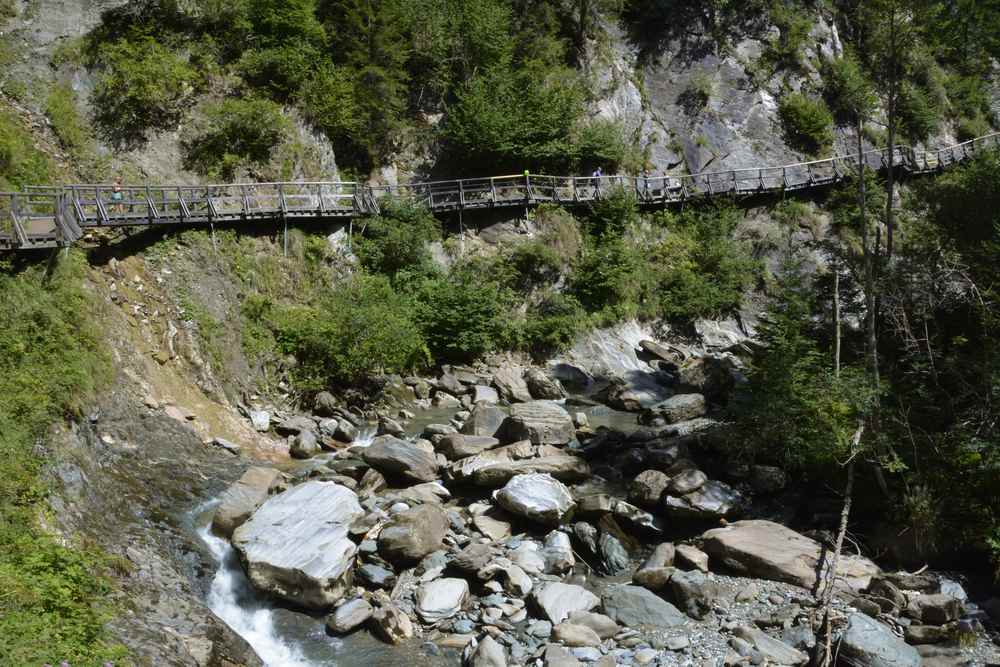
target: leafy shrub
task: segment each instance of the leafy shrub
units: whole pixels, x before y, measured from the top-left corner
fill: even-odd
[[[238,99],[234,98],[210,105],[205,110],[205,127],[198,135],[184,143],[186,167],[211,177],[221,177],[228,180],[234,177],[238,169],[244,166],[265,164],[270,160],[273,149],[288,137],[291,125],[278,104],[266,99],[252,98]]]
[[[85,263],[81,254],[72,251],[67,258],[57,262],[48,277],[43,266],[30,266],[19,274],[0,274],[0,414],[0,562],[0,586],[5,593],[0,599],[0,663],[7,665],[37,665],[67,660],[75,664],[99,664],[104,660],[122,657],[125,649],[108,644],[104,626],[113,610],[108,601],[111,592],[102,557],[90,549],[66,546],[39,526],[38,514],[44,511],[48,487],[39,474],[44,462],[38,452],[37,442],[51,423],[82,408],[84,399],[110,378],[110,364],[95,318],[99,307],[82,287]]]
[[[779,112],[789,144],[798,149],[810,154],[817,155],[827,150],[833,143],[833,116],[822,100],[800,93],[790,93],[783,96],[779,104]]]
[[[898,111],[902,132],[910,141],[922,141],[937,130],[940,120],[938,112],[931,102],[927,91],[905,81],[901,88],[898,103]]]
[[[354,85],[350,72],[346,69],[330,65],[321,68],[316,71],[300,92],[300,102],[311,123],[327,135],[338,150],[338,157],[341,152],[357,152],[358,134],[363,130],[355,94]]]
[[[963,117],[958,120],[956,124],[956,134],[959,141],[967,141],[977,137],[983,136],[991,132],[992,128],[988,120],[981,114],[970,117]]]
[[[714,85],[712,78],[707,72],[700,70],[691,75],[687,86],[683,92],[679,96],[678,101],[684,110],[690,115],[695,115],[706,107],[713,93]]]
[[[356,238],[355,251],[363,266],[370,271],[392,276],[403,270],[423,271],[431,259],[426,243],[440,239],[440,224],[426,209],[405,200],[383,202],[381,215],[367,219],[364,224],[364,235]]]
[[[468,362],[482,354],[508,346],[514,338],[509,313],[513,302],[513,295],[499,283],[475,270],[474,266],[456,267],[446,275],[438,274],[414,280],[407,288],[412,297],[414,318],[423,333],[435,362]]]
[[[294,356],[297,363],[291,371],[298,387],[307,392],[315,392],[339,385],[358,385],[374,374],[384,372],[403,372],[428,364],[429,358],[420,329],[411,318],[407,299],[395,292],[385,276],[369,276],[361,274],[334,290],[314,306],[273,306],[257,301],[243,312],[252,322],[263,323],[270,328],[280,351]]]
[[[147,129],[164,129],[176,123],[184,109],[184,103],[201,83],[201,77],[189,62],[153,37],[140,36],[101,45],[98,55],[98,62],[102,70],[95,87],[94,100],[97,121],[111,140],[126,145],[142,140]]]
[[[584,241],[580,224],[576,218],[567,210],[550,204],[543,204],[535,209],[533,219],[535,225],[538,230],[539,240],[555,252],[563,266],[569,266],[579,257]]]
[[[523,331],[523,340],[526,349],[536,356],[545,357],[563,350],[571,346],[577,337],[588,325],[587,314],[577,299],[572,296],[553,292],[546,296],[542,301],[528,309],[527,316]]]
[[[638,222],[639,216],[638,203],[635,195],[632,191],[622,188],[613,188],[609,194],[593,203],[587,213],[586,220],[588,231],[598,237],[619,237]]]
[[[636,314],[642,289],[641,278],[644,265],[635,248],[619,237],[609,237],[599,241],[591,241],[570,276],[569,285],[570,292],[588,312],[600,314],[603,321],[623,319]]]
[[[841,123],[853,123],[859,113],[865,114],[875,105],[875,98],[872,87],[856,57],[849,53],[842,57],[825,61],[823,69],[824,95],[828,104],[836,119]]]
[[[807,40],[814,21],[798,3],[785,0],[774,0],[771,5],[770,12],[770,18],[772,22],[779,31],[778,36],[767,45],[764,57],[776,66],[797,69],[802,66],[802,48]]]
[[[553,282],[558,279],[562,268],[562,262],[556,251],[541,241],[531,241],[518,244],[511,252],[506,264],[512,276],[512,280],[516,288],[526,291],[535,286]]]
[[[21,120],[14,115],[0,110],[0,185],[5,190],[18,189],[27,185],[44,184],[49,182],[53,167],[47,156],[36,148],[30,133],[22,124]]]
[[[264,91],[282,101],[291,99],[300,91],[311,78],[316,65],[323,57],[321,51],[308,45],[292,43],[245,51],[237,64],[238,72],[255,88]]]
[[[71,151],[77,152],[89,145],[90,137],[88,127],[80,116],[77,108],[76,97],[72,89],[68,85],[57,84],[52,89],[46,101],[46,114],[51,122],[53,129],[64,147]]]
[[[739,307],[744,294],[760,275],[760,264],[753,259],[747,246],[731,238],[739,218],[736,210],[729,207],[714,207],[706,209],[688,209],[677,215],[665,212],[659,214],[656,219],[670,231],[667,238],[651,250],[650,258],[656,314],[669,320],[688,321],[703,317],[726,315]]]

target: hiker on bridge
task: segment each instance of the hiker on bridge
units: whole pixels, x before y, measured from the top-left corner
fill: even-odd
[[[119,214],[124,213],[124,207],[123,203],[124,197],[122,181],[124,181],[120,175],[114,179],[112,190],[111,199],[113,203],[112,211]]]
[[[595,188],[600,188],[600,180],[603,176],[602,168],[599,165],[592,174],[592,183]]]

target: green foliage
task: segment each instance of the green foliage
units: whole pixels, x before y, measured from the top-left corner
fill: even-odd
[[[114,142],[127,145],[135,143],[143,138],[147,130],[169,128],[180,118],[186,102],[201,82],[201,77],[188,61],[151,36],[139,36],[101,45],[96,59],[101,69],[94,91],[94,103],[96,119],[108,137]]]
[[[638,203],[635,195],[632,191],[622,188],[615,188],[603,197],[592,203],[586,217],[587,228],[590,233],[598,237],[620,237],[628,230],[636,225],[639,219]]]
[[[582,165],[604,161],[607,168],[613,168],[623,157],[620,151],[625,142],[606,124],[598,130],[584,130],[584,89],[580,80],[570,71],[525,67],[516,69],[496,65],[477,75],[458,90],[455,104],[450,108],[444,129],[444,138],[449,142],[451,150],[477,166],[519,172],[525,170],[563,172]]]
[[[318,69],[300,91],[300,102],[310,122],[328,136],[338,151],[338,158],[342,153],[353,154],[358,153],[357,139],[362,130],[361,110],[355,99],[354,83],[350,71],[346,68],[327,65]]]
[[[652,290],[656,314],[669,320],[690,321],[698,318],[724,316],[738,309],[744,295],[761,275],[761,264],[753,258],[747,245],[732,238],[738,221],[738,213],[732,206],[703,209],[688,208],[679,214],[664,212],[657,215],[657,221],[670,232],[665,240],[650,250],[649,258],[654,286]]]
[[[526,291],[535,286],[555,282],[558,278],[563,267],[563,263],[558,253],[542,241],[532,241],[518,244],[511,252],[505,264],[505,268],[510,272],[512,282],[519,290]]]
[[[54,168],[47,156],[36,148],[32,137],[28,129],[24,127],[20,118],[11,113],[0,110],[0,187],[5,190],[16,190],[28,185],[45,184],[49,182]]]
[[[769,42],[762,57],[771,63],[773,67],[781,67],[796,70],[802,67],[802,50],[812,28],[814,20],[800,4],[793,0],[773,0],[769,12],[771,21],[780,33]]]
[[[876,101],[873,89],[864,72],[859,61],[849,53],[842,57],[826,61],[823,67],[824,94],[827,102],[836,119],[843,124],[854,123],[859,115],[866,116],[874,108]]]
[[[404,372],[427,364],[430,360],[418,325],[409,317],[409,301],[394,291],[388,280],[382,276],[357,275],[322,298],[314,306],[286,306],[268,303],[259,299],[248,302],[243,313],[251,322],[270,329],[281,353],[293,355],[296,361],[292,374],[298,388],[307,392],[315,392],[339,386],[356,386],[379,372]]]
[[[508,347],[514,338],[509,313],[513,304],[513,294],[498,282],[486,275],[474,264],[454,268],[447,274],[436,274],[412,280],[405,288],[412,297],[414,318],[423,334],[433,358],[438,362],[467,362],[484,353]]]
[[[850,367],[844,368],[838,378],[834,371],[832,355],[822,353],[816,341],[812,321],[815,304],[811,286],[794,263],[786,262],[780,275],[777,292],[762,321],[759,331],[762,351],[755,359],[749,374],[748,401],[737,408],[741,426],[749,437],[743,438],[744,455],[781,464],[789,469],[822,475],[829,474],[830,467],[844,463],[851,454],[851,439],[868,407],[872,397],[862,370]]]
[[[364,267],[370,271],[393,277],[401,271],[420,272],[426,270],[430,260],[427,243],[440,239],[440,224],[426,209],[405,200],[383,202],[381,214],[367,219],[364,223],[364,236],[356,237],[354,250]]]
[[[714,91],[714,86],[712,78],[710,74],[703,70],[699,70],[691,75],[687,86],[677,100],[689,115],[695,115],[706,107]]]
[[[833,141],[833,116],[822,100],[802,93],[789,93],[780,98],[779,111],[788,143],[798,149],[813,155],[818,155],[829,149]]]
[[[90,144],[91,139],[88,126],[79,114],[75,94],[69,86],[62,84],[57,84],[52,88],[46,101],[46,114],[51,122],[53,128],[61,143],[71,152],[78,153]]]
[[[614,322],[637,314],[639,298],[642,294],[641,273],[644,267],[642,258],[636,248],[620,237],[610,236],[600,240],[591,240],[571,274],[568,287],[570,292],[589,313],[599,313],[598,319],[605,322]]]
[[[938,129],[939,122],[938,112],[930,100],[929,95],[924,89],[905,82],[901,88],[898,103],[898,110],[903,134],[911,141],[923,141]]]
[[[123,648],[107,644],[104,628],[111,610],[107,600],[111,588],[98,553],[65,545],[38,525],[38,514],[43,510],[48,488],[39,475],[43,462],[35,444],[51,423],[81,408],[87,396],[109,379],[110,365],[95,318],[97,306],[82,286],[85,266],[82,255],[75,252],[56,264],[48,277],[42,266],[32,266],[17,274],[0,274],[0,424],[0,572],[0,664],[33,665],[68,660],[75,664],[99,664],[102,660],[123,657]]]
[[[294,97],[311,78],[314,67],[322,57],[320,50],[307,44],[303,46],[280,44],[275,46],[245,51],[237,65],[238,71],[251,85],[281,101],[285,101]]]
[[[525,348],[534,355],[544,358],[570,347],[578,336],[587,328],[589,323],[587,314],[577,299],[572,296],[554,292],[547,295],[538,303],[529,308],[523,330],[523,343]]]
[[[284,115],[280,106],[270,100],[253,98],[232,98],[208,106],[205,110],[205,126],[199,134],[185,142],[185,166],[209,177],[231,180],[239,169],[246,166],[266,164],[271,158],[273,150],[286,139],[290,132],[291,124]]]

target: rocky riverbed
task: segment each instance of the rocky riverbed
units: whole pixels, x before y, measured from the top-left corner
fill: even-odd
[[[568,396],[556,375],[534,367],[446,368],[439,378],[388,378],[384,392],[387,406],[366,418],[320,393],[312,415],[275,415],[260,407],[246,410],[256,428],[285,436],[295,465],[251,468],[220,496],[211,523],[217,545],[231,542],[233,565],[276,616],[297,621],[314,644],[341,647],[304,664],[355,663],[349,648],[376,638],[387,645],[413,646],[429,663],[479,665],[663,665],[806,664],[815,645],[823,616],[818,598],[829,567],[829,545],[769,520],[752,518],[755,502],[780,493],[788,482],[779,468],[727,466],[720,479],[718,443],[726,428],[712,418],[713,409],[740,380],[738,361],[728,356],[677,360],[676,353],[650,342],[642,346],[649,368],[641,382],[581,380],[593,390],[589,398]],[[856,665],[966,665],[997,661],[988,617],[955,581],[935,574],[886,572],[863,555],[847,554],[839,560],[831,618],[837,656]],[[563,364],[557,375],[581,379]],[[650,376],[661,389],[650,393]]]

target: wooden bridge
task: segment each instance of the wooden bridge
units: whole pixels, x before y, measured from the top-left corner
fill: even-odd
[[[98,228],[230,224],[258,221],[291,221],[343,219],[378,214],[380,203],[391,198],[406,198],[437,212],[532,206],[547,202],[565,206],[586,205],[621,187],[634,193],[641,205],[662,206],[708,197],[790,192],[825,186],[842,181],[857,171],[858,156],[853,154],[781,166],[742,169],[673,176],[604,176],[600,177],[552,176],[531,174],[412,183],[389,186],[369,186],[351,182],[295,182],[181,186],[124,186],[117,197],[112,185],[74,185],[50,187],[30,187],[21,192],[0,193],[0,250],[19,250],[68,246],[82,237],[86,230]],[[903,173],[911,175],[935,172],[985,150],[1000,150],[1000,133],[994,133],[930,152],[902,146],[863,153],[868,168],[884,170],[890,161]]]

